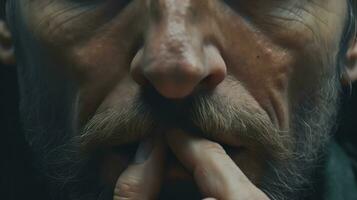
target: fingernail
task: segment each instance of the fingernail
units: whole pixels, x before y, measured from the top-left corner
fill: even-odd
[[[153,140],[150,138],[148,138],[146,139],[140,143],[136,152],[134,159],[134,164],[140,164],[145,162],[149,157],[153,149]]]

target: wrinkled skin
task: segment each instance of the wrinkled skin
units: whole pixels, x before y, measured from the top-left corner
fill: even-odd
[[[149,196],[155,198],[163,183],[174,196],[182,195],[186,200],[190,194],[170,189],[170,183],[180,180],[191,182],[192,176],[202,196],[223,199],[268,199],[272,194],[262,186],[268,177],[267,166],[269,162],[288,163],[298,154],[299,135],[305,135],[305,129],[297,130],[297,112],[306,112],[300,106],[309,103],[320,108],[319,91],[328,80],[338,85],[336,80],[338,63],[337,57],[347,17],[347,2],[339,0],[226,0],[61,0],[13,0],[8,2],[7,17],[14,40],[21,88],[21,112],[28,139],[33,148],[40,167],[52,171],[48,159],[58,162],[66,159],[61,157],[51,158],[50,152],[56,152],[62,144],[75,144],[73,154],[91,160],[91,180],[97,185],[108,187],[115,198],[144,199]],[[146,152],[137,164],[129,164],[130,159],[120,147],[128,143],[141,143],[144,138],[154,138],[153,148],[144,148]],[[126,128],[96,126],[98,118],[111,114],[121,112],[131,126]],[[196,98],[212,100],[216,98],[216,111],[203,116],[191,116],[190,110],[197,114],[193,103]],[[185,170],[177,164],[167,167],[167,160],[176,157]],[[312,155],[321,150],[324,143],[322,139],[313,152],[303,152]],[[136,104],[142,109],[130,116]],[[240,113],[228,120],[230,111]],[[112,153],[111,147],[119,147],[119,153]],[[220,118],[224,123],[214,127],[208,124],[218,124]],[[335,107],[325,108],[334,114]],[[333,120],[331,113],[324,122]],[[327,124],[324,131],[328,131],[331,124]],[[338,101],[333,97],[332,105]],[[63,194],[65,199],[72,195]]]

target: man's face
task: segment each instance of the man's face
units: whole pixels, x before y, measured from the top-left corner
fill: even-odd
[[[65,198],[76,195],[94,198],[104,188],[113,188],[117,179],[130,163],[139,143],[146,138],[159,137],[166,141],[174,130],[205,138],[221,144],[250,181],[271,195],[285,195],[291,192],[284,184],[292,184],[292,188],[301,186],[303,178],[298,178],[309,173],[305,164],[311,164],[325,142],[335,113],[337,82],[336,78],[337,56],[347,16],[347,2],[337,0],[136,0],[13,0],[8,3],[8,18],[15,39],[21,94],[21,109],[25,131],[37,157],[39,164],[55,180],[50,180],[55,185],[62,181],[76,188],[66,190]],[[190,189],[177,183],[191,183],[191,175],[181,166],[186,164],[176,160],[168,145],[164,171],[164,190],[171,191],[174,196],[187,195]],[[84,196],[87,191],[91,191],[91,196]]]

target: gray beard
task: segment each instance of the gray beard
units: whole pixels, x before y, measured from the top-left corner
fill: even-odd
[[[53,199],[74,199],[78,200],[83,199],[112,199],[112,188],[99,184],[96,162],[96,158],[85,158],[78,155],[77,144],[72,142],[73,132],[75,128],[73,125],[73,109],[76,105],[70,105],[71,101],[48,101],[48,97],[46,101],[54,104],[36,104],[39,106],[35,108],[33,102],[42,102],[40,101],[32,101],[30,106],[23,100],[21,108],[25,130],[29,143],[32,147],[37,167],[41,171],[48,182],[50,193],[54,194]],[[276,161],[272,161],[268,164],[268,168],[261,185],[258,186],[272,199],[276,200],[291,199],[303,199],[307,197],[300,195],[310,190],[312,184],[310,180],[317,166],[317,163],[323,158],[325,150],[325,146],[329,140],[331,131],[334,125],[338,108],[338,98],[339,86],[337,78],[327,77],[320,82],[320,89],[309,94],[299,106],[293,109],[294,114],[291,120],[291,130],[296,140],[295,146],[294,155],[290,160],[282,162]],[[41,116],[41,111],[46,112],[49,105],[52,109],[64,107],[65,103],[67,108],[72,108],[66,111],[60,110],[62,115],[42,118],[47,123],[37,123],[38,126],[34,127],[35,122],[34,112]],[[63,85],[63,91],[70,91],[71,85],[67,86]],[[47,112],[56,113],[53,109]],[[27,108],[37,109],[32,110]]]
[[[335,75],[329,75],[320,82],[321,86],[319,90],[306,96],[305,101],[294,109],[291,126],[291,130],[296,138],[295,149],[295,156],[289,162],[281,163],[269,163],[269,169],[261,188],[268,194],[270,198],[275,200],[292,199],[307,199],[316,188],[312,187],[316,183],[312,182],[312,177],[316,176],[316,169],[323,167],[321,164],[324,160],[327,152],[327,146],[332,136],[336,123],[337,115],[339,108],[339,98],[340,86],[338,77]]]
[[[96,160],[80,157],[76,152],[78,146],[70,141],[76,131],[76,115],[74,111],[77,106],[75,100],[76,88],[66,80],[59,80],[55,77],[49,77],[45,67],[36,69],[40,64],[30,66],[24,63],[36,63],[36,57],[31,61],[31,57],[22,55],[30,55],[34,52],[20,52],[26,49],[31,51],[38,48],[20,48],[16,51],[20,67],[18,68],[19,72],[20,98],[21,96],[20,109],[23,126],[29,144],[33,149],[34,161],[48,183],[49,189],[54,199],[60,199],[67,200],[72,199],[79,200],[84,199],[88,200],[95,199],[111,199],[111,191],[104,186],[99,185],[95,171],[95,167],[90,164]],[[288,162],[269,163],[269,168],[264,180],[259,187],[273,199],[303,199],[301,189],[308,189],[310,178],[315,169],[319,159],[324,155],[326,145],[329,140],[331,131],[334,125],[338,108],[338,98],[339,82],[337,77],[330,75],[320,82],[320,90],[310,92],[304,101],[292,109],[291,130],[296,139],[294,157]],[[38,52],[38,58],[43,57],[44,52]],[[27,43],[23,41],[31,41],[31,39],[24,38],[20,43]],[[27,44],[27,47],[36,45]],[[47,77],[46,81],[42,77]]]
[[[46,67],[39,67],[47,65],[35,62],[36,57],[27,57],[18,55],[32,55],[28,52],[20,52],[30,48],[18,48],[17,55],[22,58],[18,64],[20,92],[20,111],[23,125],[27,140],[33,151],[34,163],[43,174],[53,198],[67,200],[73,199],[77,200],[86,199],[112,199],[112,189],[99,184],[96,162],[96,158],[86,158],[78,155],[78,143],[72,141],[78,129],[76,125],[77,113],[76,86],[67,80],[62,80],[49,71]],[[306,98],[291,109],[292,117],[290,123],[291,127],[290,134],[294,136],[293,157],[283,162],[270,162],[262,184],[258,186],[272,199],[303,199],[301,190],[309,188],[311,175],[314,171],[319,160],[324,154],[326,145],[329,140],[331,131],[335,123],[338,104],[339,81],[334,72],[330,72],[322,76],[315,89],[306,94]],[[38,51],[39,56],[43,57],[43,52]],[[32,66],[28,63],[37,63]]]

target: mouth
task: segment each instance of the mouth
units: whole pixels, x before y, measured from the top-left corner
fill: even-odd
[[[202,198],[200,193],[191,174],[169,149],[166,156],[166,165],[164,173],[164,178],[159,199],[187,199],[188,197],[194,199],[198,199]],[[102,171],[108,174],[105,182],[108,184],[113,185],[122,172],[130,165],[134,159],[137,150],[141,141],[138,141],[127,144],[114,146],[109,149],[112,155],[106,162],[106,165],[103,166]],[[245,147],[241,146],[233,146],[221,143],[220,145],[224,148],[228,155],[232,157],[232,158],[238,156],[245,151]],[[183,194],[182,198],[177,198],[181,196]],[[116,172],[110,172],[111,170]]]
[[[119,145],[111,147],[111,150],[114,154],[119,156],[128,163],[132,162],[135,156],[135,154],[138,148],[141,141],[137,141],[137,142],[128,143],[128,144]],[[229,156],[232,156],[238,154],[242,152],[246,149],[244,146],[234,146],[227,144],[220,143],[218,142],[223,148]],[[174,154],[170,151],[169,152],[167,156],[167,160],[168,166],[174,166],[179,163]],[[213,141],[216,142],[218,141]]]

